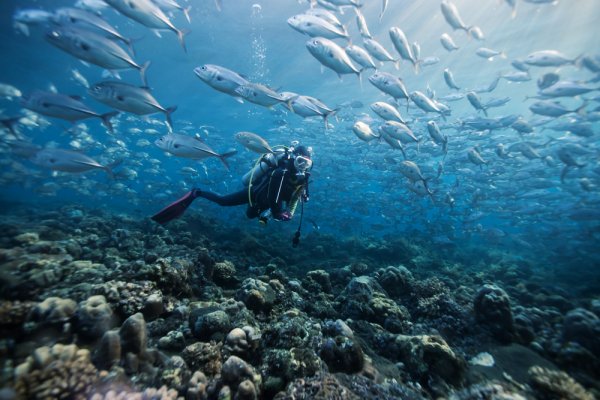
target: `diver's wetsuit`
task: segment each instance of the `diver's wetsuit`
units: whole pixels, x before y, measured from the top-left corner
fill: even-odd
[[[202,197],[223,206],[235,206],[249,204],[246,213],[248,218],[256,218],[269,208],[273,216],[277,219],[284,210],[284,201],[289,212],[293,214],[296,205],[306,186],[308,178],[306,174],[297,175],[292,163],[285,159],[282,164],[271,172],[267,173],[252,185],[250,197],[247,187],[239,191],[226,195],[221,195],[208,191],[198,189],[194,189],[194,197]]]

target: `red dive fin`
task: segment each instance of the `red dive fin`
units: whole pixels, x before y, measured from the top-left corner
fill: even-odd
[[[197,190],[192,190],[184,195],[183,197],[169,205],[150,218],[160,224],[165,224],[170,221],[179,217],[183,214],[197,196]]]

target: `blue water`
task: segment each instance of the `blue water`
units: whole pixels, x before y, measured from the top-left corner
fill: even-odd
[[[576,265],[588,270],[598,266],[600,238],[599,155],[598,91],[589,93],[585,119],[593,123],[594,136],[584,137],[538,128],[523,139],[541,145],[554,140],[539,151],[557,162],[551,167],[538,159],[530,160],[517,153],[514,158],[502,160],[493,152],[499,142],[507,146],[522,140],[512,128],[477,134],[453,129],[453,124],[478,114],[465,99],[446,103],[453,110],[446,122],[431,114],[425,116],[413,106],[407,115],[403,100],[398,108],[422,142],[418,153],[414,145],[407,146],[408,159],[417,163],[429,181],[434,200],[411,193],[397,166],[403,156],[383,142],[362,143],[350,130],[356,120],[370,121],[374,131],[380,122],[368,104],[389,99],[367,81],[371,71],[364,72],[361,84],[356,76],[348,75],[340,79],[311,56],[304,45],[308,38],[289,27],[286,19],[305,10],[308,4],[293,0],[224,0],[223,10],[218,12],[212,0],[189,1],[191,24],[177,11],[172,14],[174,25],[191,32],[186,36],[187,54],[183,52],[172,32],[162,32],[160,38],[146,28],[107,8],[101,14],[127,37],[135,38],[136,61],[152,61],[147,78],[155,96],[163,106],[179,106],[173,116],[175,132],[199,136],[216,151],[239,150],[227,172],[216,158],[200,162],[169,156],[152,144],[167,128],[124,113],[114,120],[117,131],[111,137],[96,119],[85,122],[92,140],[80,149],[105,163],[124,157],[123,167],[137,171],[137,176],[110,181],[102,171],[75,175],[45,171],[2,148],[2,200],[15,203],[101,207],[146,218],[193,187],[202,187],[223,193],[241,189],[240,177],[251,167],[257,155],[245,150],[232,137],[238,131],[256,132],[273,144],[287,144],[296,139],[315,148],[310,201],[305,208],[305,234],[329,234],[343,241],[354,237],[405,238],[431,244],[432,248],[479,246],[551,262],[557,267]],[[515,72],[509,62],[539,50],[557,50],[571,58],[598,55],[600,4],[596,0],[562,1],[554,5],[519,2],[515,19],[505,1],[454,1],[465,23],[480,26],[487,38],[481,43],[450,27],[443,18],[438,0],[406,1],[390,0],[388,9],[379,23],[381,1],[367,1],[362,10],[374,37],[396,56],[387,31],[396,25],[421,46],[421,57],[436,56],[441,61],[416,74],[406,61],[397,72],[390,63],[380,69],[402,77],[409,91],[433,89],[439,98],[454,92],[445,85],[442,70],[450,67],[458,84],[465,89],[487,87],[499,73]],[[80,71],[91,84],[103,80],[101,68],[84,64],[45,41],[43,27],[31,27],[29,37],[14,30],[11,17],[18,9],[71,6],[73,1],[3,1],[0,5],[1,82],[15,86],[24,93],[56,87],[60,93],[83,95],[87,104],[101,113],[110,110],[86,95],[85,88],[72,79],[72,69]],[[193,68],[206,63],[221,65],[275,89],[310,95],[340,110],[330,122],[334,128],[326,130],[320,118],[304,120],[280,106],[270,109],[248,103],[240,104],[227,95],[214,90],[194,76]],[[592,80],[595,76],[589,70],[568,65],[557,68],[531,67],[531,82],[511,83],[502,78],[494,92],[479,94],[483,100],[508,96],[512,99],[506,106],[489,109],[490,118],[516,114],[531,122],[539,119],[527,109],[537,91],[536,80],[545,73],[557,71],[563,80]],[[292,236],[297,222],[259,227],[255,220],[246,220],[244,207],[226,209],[198,199],[190,211],[251,232],[268,230]],[[65,132],[70,123],[52,119],[46,127],[19,127],[20,131],[38,145],[68,148],[79,135]],[[555,152],[566,144],[580,144],[590,152],[577,158],[587,166],[570,171],[564,184],[559,181],[563,166]],[[424,126],[429,119],[436,119],[449,139],[448,155],[444,161],[440,146],[433,145]],[[347,8],[338,18],[347,25],[354,44],[361,44],[353,11]],[[504,51],[507,57],[487,61],[474,53],[479,46]],[[468,161],[466,151],[477,144],[488,165],[481,168]],[[461,49],[450,54],[440,45],[439,36],[447,31]],[[4,116],[19,114],[19,101],[0,100]],[[140,84],[137,71],[122,71],[123,82]],[[566,107],[576,108],[582,99],[560,99]],[[192,177],[181,172],[182,167],[193,167],[199,174]],[[157,133],[131,133],[131,128],[156,129]],[[589,191],[581,188],[582,177],[593,183]],[[436,180],[438,164],[443,161],[444,173]],[[150,146],[137,145],[139,139],[149,140]],[[533,181],[543,180],[543,188],[534,187]],[[150,120],[163,121],[163,115],[155,115]],[[583,218],[573,214],[585,209]]]

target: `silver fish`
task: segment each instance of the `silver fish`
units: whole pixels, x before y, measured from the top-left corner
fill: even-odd
[[[463,30],[469,34],[469,29],[466,25],[462,20],[459,14],[458,10],[454,4],[448,0],[442,0],[441,7],[442,13],[444,17],[450,26],[455,30]]]
[[[288,106],[292,112],[305,118],[307,117],[318,116],[323,117],[325,124],[325,129],[329,128],[328,118],[337,112],[337,109],[331,109],[317,99],[309,96],[298,95],[287,101]]]
[[[238,96],[236,89],[241,86],[249,84],[248,80],[238,73],[221,66],[210,64],[206,64],[199,67],[194,68],[194,73],[204,82],[213,88],[224,93],[234,96]]]
[[[349,57],[363,68],[371,68],[375,69],[377,68],[373,60],[367,51],[358,46],[352,44],[347,46],[346,46],[345,50]]]
[[[175,32],[182,47],[186,52],[186,48],[184,40],[185,32],[176,28],[170,20],[160,8],[150,0],[105,0],[108,4],[121,13],[131,19],[151,29],[167,29]]]
[[[95,99],[115,109],[132,113],[138,115],[147,115],[159,112],[165,114],[168,125],[172,128],[171,114],[178,108],[174,107],[165,108],[156,100],[148,88],[135,86],[121,82],[105,81],[93,85],[88,89],[88,93]]]
[[[426,112],[434,112],[439,113],[445,120],[445,115],[443,110],[439,108],[437,104],[426,96],[426,95],[419,91],[414,91],[410,93],[410,99],[421,109]]]
[[[31,162],[43,168],[58,171],[74,173],[80,173],[95,169],[100,169],[105,171],[111,177],[113,176],[112,167],[111,165],[106,166],[99,163],[93,159],[81,153],[62,149],[57,149],[48,148],[37,151],[30,159]]]
[[[481,166],[487,164],[487,161],[483,159],[478,149],[473,147],[468,150],[467,154],[468,158],[473,164]]]
[[[260,154],[269,153],[274,153],[267,141],[260,136],[251,132],[243,131],[235,134],[234,137],[236,141],[237,141],[245,147],[250,150]]]
[[[579,58],[575,59],[571,59],[559,52],[554,50],[545,50],[531,53],[525,58],[524,62],[529,65],[543,67],[547,67],[549,66],[556,67],[568,64],[576,64],[579,60]]]
[[[226,159],[237,153],[237,151],[233,151],[221,154],[216,152],[201,140],[196,137],[171,133],[161,137],[155,141],[155,145],[162,150],[174,155],[174,156],[199,160],[205,159],[211,157],[215,157],[219,159],[228,170],[229,166]]]
[[[390,120],[381,125],[381,130],[383,131],[393,138],[400,141],[404,144],[414,142],[418,145],[421,144],[419,140],[415,135],[413,131],[406,125],[400,122],[396,121]]]
[[[55,27],[46,33],[46,38],[50,43],[64,51],[82,60],[110,70],[130,69],[131,68],[137,69],[140,73],[143,84],[147,87],[145,73],[150,63],[148,61],[143,65],[137,64],[129,54],[114,42],[103,36],[90,31],[75,28]]]
[[[244,99],[252,103],[267,107],[271,107],[286,100],[278,93],[265,85],[249,82],[236,88],[235,93]]]
[[[436,122],[434,121],[428,121],[427,126],[428,132],[433,141],[438,145],[443,145],[443,150],[446,155],[447,152],[448,140],[448,136],[443,136]]]
[[[506,73],[501,75],[501,77],[508,81],[513,82],[523,82],[530,81],[531,77],[528,72],[516,71],[514,72]]]
[[[72,25],[79,28],[86,29],[92,28],[100,32],[123,42],[132,50],[132,41],[121,34],[111,25],[106,21],[93,12],[88,11],[75,8],[64,7],[56,10],[53,15],[53,21],[56,23],[66,25]]]
[[[539,91],[540,96],[556,98],[559,97],[571,97],[576,96],[594,91],[600,90],[600,88],[587,85],[576,82],[570,81],[558,81],[552,85]]]
[[[168,11],[177,10],[182,12],[189,23],[191,22],[189,11],[191,10],[191,6],[184,7],[179,4],[176,0],[151,0],[164,11]]]
[[[0,97],[2,97],[10,99],[22,96],[22,92],[14,86],[7,84],[0,83]]]
[[[396,27],[391,27],[389,30],[389,34],[392,42],[396,50],[400,55],[402,59],[410,61],[413,65],[417,73],[418,71],[418,67],[417,60],[412,51],[412,49],[405,34],[400,28]]]
[[[409,99],[409,95],[407,90],[402,80],[399,78],[389,73],[385,72],[377,72],[370,76],[369,80],[372,84],[383,92],[391,96],[395,99]]]
[[[412,161],[405,160],[400,163],[399,169],[401,173],[412,182],[421,181],[426,182],[426,180],[423,176],[417,164]]]
[[[358,8],[354,8],[356,14],[356,18],[358,29],[360,33],[363,38],[372,38],[371,32],[370,34],[364,15],[363,15]]]
[[[372,130],[369,125],[361,121],[357,121],[353,126],[352,130],[358,138],[364,141],[368,142],[381,136],[375,134]]]
[[[483,105],[480,99],[477,95],[476,93],[471,91],[466,94],[467,99],[474,108],[479,111],[479,110],[483,111],[484,115],[487,117],[488,115],[486,107]]]
[[[587,105],[587,101],[582,105],[576,109],[572,110],[566,108],[557,102],[553,101],[543,100],[545,101],[539,101],[533,104],[529,107],[531,111],[535,114],[553,117],[558,117],[566,114],[573,113],[582,113]]]
[[[456,84],[452,73],[448,67],[444,71],[444,79],[449,88],[457,90],[460,90],[460,87]]]
[[[393,57],[380,43],[373,39],[364,39],[363,42],[365,49],[375,58],[380,61],[390,61],[397,62]]]
[[[489,60],[493,60],[495,56],[499,56],[502,58],[506,58],[506,53],[502,52],[504,51],[499,51],[487,48],[481,47],[476,50],[476,54],[481,57]]]
[[[99,118],[111,133],[113,129],[110,118],[118,114],[118,112],[109,112],[104,114],[100,114],[92,110],[83,103],[79,97],[55,93],[39,91],[34,91],[28,96],[23,96],[21,102],[22,106],[28,109],[43,115],[73,122],[90,118]]]
[[[343,38],[348,39],[349,38],[348,33],[345,28],[341,29],[327,21],[313,15],[300,14],[288,18],[287,22],[291,27],[299,32],[312,37],[323,37],[329,39]]]
[[[450,35],[446,33],[445,33],[441,35],[440,40],[440,41],[442,45],[447,51],[451,52],[451,51],[459,49],[459,48],[454,42]]]
[[[356,74],[360,76],[360,71],[355,67],[344,49],[329,39],[319,37],[317,38],[313,38],[306,42],[306,46],[309,52],[323,65],[331,69],[341,77],[342,74]]]
[[[371,109],[379,116],[385,120],[391,120],[400,122],[405,124],[406,122],[402,117],[399,111],[393,106],[387,103],[383,102],[375,102],[370,105]]]

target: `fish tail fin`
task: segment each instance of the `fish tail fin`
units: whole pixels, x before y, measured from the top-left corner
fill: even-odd
[[[394,66],[396,70],[400,70],[401,60],[401,58],[396,59],[398,60],[394,60]]]
[[[357,73],[358,77],[361,90],[361,91],[363,90],[363,86],[362,73],[364,70],[364,68],[362,69]]]
[[[171,131],[172,131],[173,127],[172,118],[171,119],[171,114],[177,110],[177,106],[171,106],[173,107],[168,107],[165,111],[165,112],[167,123]]]
[[[145,87],[149,87],[148,86],[146,75],[147,70],[151,63],[151,61],[146,61],[140,68],[139,70],[143,86]]]
[[[101,115],[99,116],[101,119],[103,124],[108,130],[111,134],[114,133],[113,125],[112,124],[110,120],[113,117],[119,114],[119,111],[113,111]]]
[[[186,54],[187,52],[187,50],[184,38],[185,38],[186,34],[187,36],[190,32],[190,30],[177,30],[179,29],[175,30],[176,33],[181,46],[183,49]]]
[[[190,6],[183,8],[182,11],[184,14],[188,22],[188,23],[192,23],[191,22],[190,14],[189,13],[192,7],[193,6]]]
[[[120,165],[123,161],[123,159],[118,159],[111,163],[103,167],[103,168],[106,172],[108,175],[110,179],[115,179],[115,175],[114,174],[113,169]]]
[[[499,55],[500,58],[505,59],[507,58],[507,53],[505,51],[501,51]]]
[[[0,122],[5,128],[9,130],[10,133],[18,139],[19,137],[16,130],[15,129],[15,125],[19,122],[22,117],[12,117],[14,118],[9,118],[1,120]]]
[[[417,75],[419,74],[420,70],[420,65],[419,67],[420,61],[418,60],[414,60],[413,62],[412,60],[414,70]]]
[[[222,10],[222,0],[215,0],[215,5],[217,9],[217,11],[221,12]]]
[[[328,129],[329,127],[328,118],[331,116],[336,114],[339,110],[338,108],[335,109],[329,112],[324,114],[323,116],[325,124],[325,129]]]
[[[236,154],[237,154],[237,150],[233,150],[222,154],[218,156],[220,160],[226,168],[228,171],[230,168],[230,167],[226,159]]]

